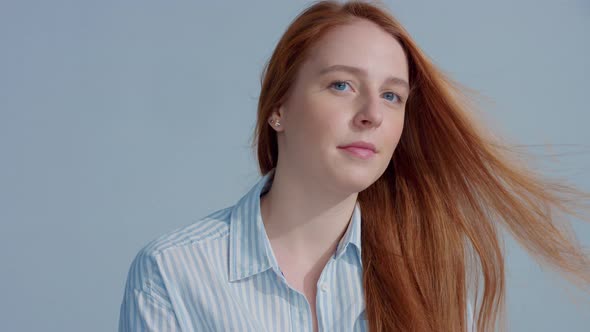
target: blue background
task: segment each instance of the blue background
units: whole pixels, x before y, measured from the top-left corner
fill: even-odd
[[[249,146],[255,119],[261,69],[289,22],[310,3],[306,1],[52,1],[0,1],[0,295],[0,322],[4,331],[115,331],[128,267],[138,250],[152,238],[236,202],[258,178],[255,157]],[[590,60],[590,4],[586,1],[447,1],[412,1],[385,1],[388,6],[433,61],[454,78],[487,96],[481,103],[486,119],[499,135],[519,144],[557,144],[553,149],[531,148],[536,154],[561,153],[542,166],[546,173],[559,176],[590,192],[589,116]],[[511,238],[507,238],[508,327],[512,331],[587,331],[590,324],[590,298],[532,260]],[[571,218],[578,238],[587,248],[590,243],[590,225]]]

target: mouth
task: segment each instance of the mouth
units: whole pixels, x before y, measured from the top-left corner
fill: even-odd
[[[356,146],[346,146],[344,147],[339,147],[339,149],[345,152],[349,155],[365,160],[367,160],[371,158],[375,155],[375,151],[369,148],[364,148]]]

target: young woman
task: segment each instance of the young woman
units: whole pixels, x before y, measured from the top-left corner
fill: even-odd
[[[502,326],[504,287],[504,260],[497,226],[505,226],[529,251],[584,286],[590,285],[589,258],[567,233],[567,219],[554,219],[555,209],[574,214],[590,196],[562,184],[541,178],[509,154],[510,150],[476,124],[461,89],[432,64],[397,21],[384,9],[367,3],[322,1],[310,6],[295,19],[281,38],[263,74],[254,144],[262,177],[235,205],[214,212],[198,221],[153,240],[139,252],[130,269],[120,313],[120,331],[493,331]]]

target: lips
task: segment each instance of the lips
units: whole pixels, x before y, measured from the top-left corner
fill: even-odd
[[[376,152],[374,145],[367,142],[360,141],[338,147],[353,156],[363,159],[368,159],[372,157]]]
[[[375,146],[371,143],[363,141],[358,141],[339,147],[346,149],[351,148],[364,149],[372,151],[374,154],[376,151],[376,150]]]

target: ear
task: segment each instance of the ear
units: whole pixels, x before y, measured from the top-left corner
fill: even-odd
[[[284,108],[285,108],[284,104],[282,104],[280,105],[274,109],[273,114],[279,118],[280,119],[284,119]]]
[[[284,127],[284,109],[283,105],[279,105],[281,106],[275,107],[268,120],[269,125],[276,131],[279,132],[283,131]],[[278,124],[276,123],[278,120]]]

